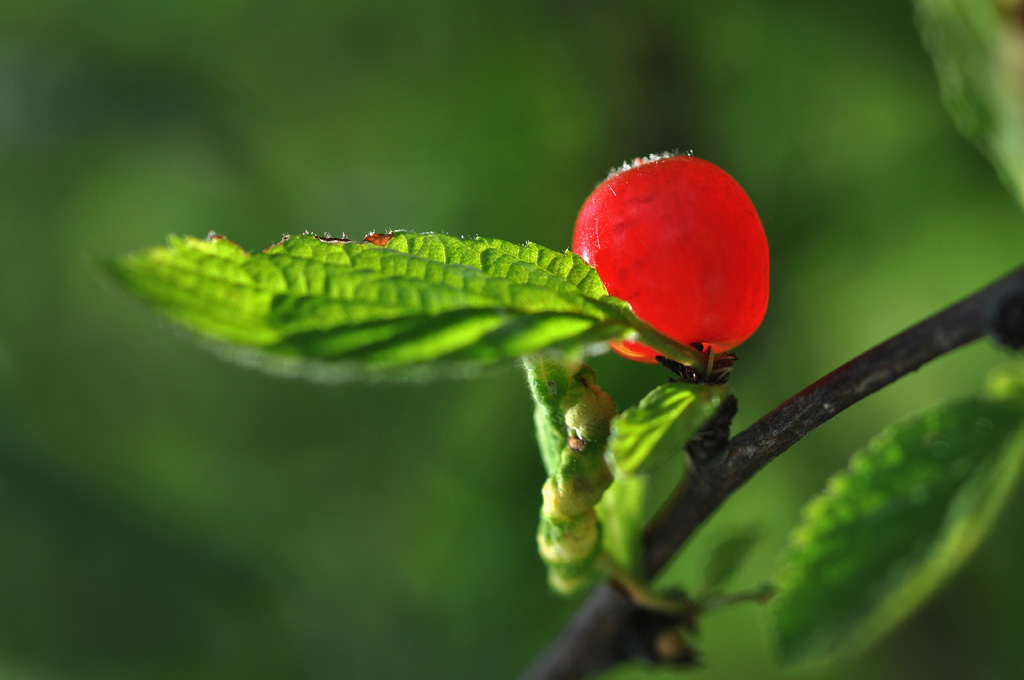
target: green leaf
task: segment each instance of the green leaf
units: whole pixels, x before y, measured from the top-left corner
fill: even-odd
[[[799,664],[822,660],[831,655],[860,650],[896,625],[919,605],[973,552],[1004,502],[1019,472],[1024,452],[1024,409],[1019,401],[978,398],[942,407],[887,429],[851,458],[848,469],[831,478],[824,493],[804,507],[801,524],[793,531],[781,574],[776,623],[778,652],[787,664]]]
[[[168,245],[114,261],[109,268],[128,290],[180,324],[206,338],[219,341],[217,347],[233,357],[268,369],[328,379],[341,379],[384,374],[407,377],[425,375],[428,364],[435,372],[485,366],[535,353],[552,351],[578,354],[630,333],[640,325],[625,302],[609,296],[592,268],[571,252],[558,253],[534,244],[520,246],[495,239],[460,239],[447,235],[398,233],[354,242],[304,235],[288,238],[262,252],[250,254],[226,238],[171,238]]]
[[[712,387],[679,383],[667,383],[654,389],[635,406],[612,419],[606,457],[615,463],[615,481],[605,493],[596,509],[602,524],[604,551],[635,576],[640,576],[641,567],[639,550],[644,526],[647,479],[637,473],[648,471],[668,458],[683,453],[686,444],[706,421],[715,413],[728,391],[726,386]]]
[[[534,419],[536,436],[547,476],[554,475],[559,468],[562,452],[568,442],[568,432],[565,420],[565,408],[564,401],[569,393],[569,381],[580,370],[581,362],[574,360],[534,356],[523,359],[527,380],[534,403]]]
[[[612,421],[612,430],[608,445],[610,454],[621,473],[630,474],[649,470],[671,457],[682,453],[686,444],[706,421],[715,413],[728,392],[727,386],[705,386],[674,382],[659,386],[646,395],[637,405],[624,411]]]
[[[707,593],[716,592],[726,585],[747,557],[760,538],[760,532],[752,527],[729,534],[717,544],[711,551],[704,575],[703,591]]]
[[[1024,204],[1024,36],[1018,12],[994,0],[915,0],[922,39],[934,61],[944,100],[952,118],[962,133],[985,153],[1015,197]]]
[[[648,480],[644,477],[619,475],[605,492],[595,509],[602,526],[602,547],[604,552],[635,577],[642,577],[642,566],[641,557],[642,537],[646,516],[646,496]]]

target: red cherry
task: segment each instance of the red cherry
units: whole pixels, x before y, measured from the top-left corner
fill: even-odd
[[[708,161],[683,155],[640,159],[602,182],[586,200],[577,218],[572,249],[597,270],[609,293],[630,303],[636,315],[661,333],[682,344],[705,343],[717,352],[730,349],[748,338],[759,326],[767,308],[769,258],[766,236],[753,204],[738,183],[724,171]],[[613,343],[612,348],[626,358],[653,363],[657,352],[637,341]]]

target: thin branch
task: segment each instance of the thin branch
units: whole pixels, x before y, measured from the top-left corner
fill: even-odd
[[[679,550],[700,525],[736,490],[768,463],[809,432],[863,398],[951,350],[988,335],[1000,343],[1016,348],[1024,347],[1024,266],[976,293],[865,352],[801,391],[727,442],[718,452],[695,464],[675,494],[648,527],[645,538],[645,552],[648,576],[654,576]],[[628,642],[636,637],[628,628],[636,609],[611,586],[601,585],[588,596],[559,635],[524,674],[523,680],[579,680],[608,668],[636,653]]]

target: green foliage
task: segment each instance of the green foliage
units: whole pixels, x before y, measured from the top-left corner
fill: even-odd
[[[627,474],[648,471],[672,456],[681,454],[685,445],[704,423],[715,413],[728,392],[726,386],[704,386],[674,382],[664,384],[651,391],[635,406],[626,410],[612,421],[612,431],[608,446],[610,454],[618,469]]]
[[[554,360],[540,357],[526,357],[523,362],[528,384],[534,404],[534,420],[536,437],[546,473],[550,476],[555,474],[559,466],[563,449],[568,445],[568,434],[565,422],[565,407],[563,403],[569,391],[570,376],[579,370],[579,362]]]
[[[801,523],[792,535],[780,581],[781,592],[777,610],[777,645],[782,659],[791,665],[821,660],[831,655],[863,648],[907,616],[972,553],[1006,499],[1024,458],[1024,407],[1019,400],[980,398],[947,405],[887,429],[851,458],[848,468],[832,477],[825,492],[805,506]]]
[[[613,480],[604,455],[610,420],[615,416],[615,407],[610,397],[597,385],[593,369],[582,362],[531,357],[525,360],[528,379],[534,397],[538,439],[548,476],[542,490],[543,498],[537,535],[538,550],[548,569],[548,580],[553,590],[568,594],[588,584],[595,573],[592,568],[602,549],[602,532],[595,508]]]
[[[269,369],[328,379],[445,374],[523,357],[534,402],[538,442],[549,476],[537,539],[554,588],[567,593],[589,581],[591,566],[602,548],[626,567],[634,570],[644,511],[645,482],[625,481],[596,508],[613,477],[604,455],[615,407],[596,383],[592,368],[572,357],[609,340],[636,334],[680,360],[695,355],[660,336],[635,317],[625,302],[609,296],[595,271],[572,252],[558,253],[534,244],[517,245],[496,239],[401,233],[372,235],[359,242],[308,235],[287,238],[262,252],[250,254],[224,237],[172,238],[169,245],[119,259],[108,267],[125,288],[188,329],[217,342],[220,350]],[[724,388],[698,388],[675,384],[659,389],[626,417],[613,450],[624,474],[634,473],[644,461],[681,451],[686,441],[716,408]]]
[[[740,350],[741,419],[749,421],[822,371],[1018,263],[1021,220],[946,128],[903,3],[593,3],[477,3],[323,2],[262,6],[251,3],[52,3],[11,0],[0,7],[8,39],[0,53],[1,220],[11,254],[0,271],[0,478],[2,482],[0,676],[62,678],[463,677],[513,677],[567,617],[570,603],[551,603],[522,539],[531,529],[536,461],[529,459],[523,387],[511,371],[472,383],[333,388],[276,380],[207,361],[99,284],[81,257],[159,243],[165,234],[223,230],[244,245],[263,247],[283,230],[408,227],[565,245],[574,209],[605,170],[631,155],[679,145],[722,163],[758,198],[777,252],[769,325]],[[980,342],[844,414],[768,467],[755,485],[731,497],[716,522],[757,517],[772,544],[806,478],[834,462],[814,448],[843,451],[888,419],[973,389],[997,351]],[[960,626],[938,617],[915,632],[956,627],[956,639],[928,650],[936,667],[955,661],[966,675],[1024,676],[1014,636],[1024,602],[1011,565],[1024,561],[1021,512],[998,525],[1004,541],[972,564],[992,581],[957,579],[955,596],[984,624]],[[758,643],[762,621],[741,611],[728,625],[703,626],[701,680],[778,676]],[[898,649],[819,677],[903,677],[917,649]],[[607,357],[599,377],[618,396],[656,370]],[[663,672],[632,669],[615,677],[644,678]],[[689,547],[698,550],[717,530],[712,524]],[[965,615],[943,607],[936,617]]]
[[[642,578],[642,562],[641,557],[642,537],[646,516],[646,504],[648,481],[646,477],[616,474],[613,483],[605,492],[595,509],[602,528],[602,550],[618,565],[637,578]]]
[[[704,581],[702,589],[705,593],[717,592],[726,585],[745,560],[760,538],[759,532],[753,528],[749,528],[727,535],[712,548],[704,574]]]
[[[225,238],[171,238],[169,245],[117,260],[109,267],[128,290],[181,324],[207,338],[259,350],[256,362],[270,368],[336,379],[380,374],[403,375],[447,372],[459,367],[484,366],[542,351],[581,352],[604,341],[625,336],[637,323],[626,304],[607,295],[595,272],[575,254],[555,252],[534,244],[519,246],[495,239],[458,239],[447,235],[398,233],[353,243],[307,235],[288,238],[262,252],[250,254]],[[234,352],[245,359],[256,355]]]
[[[629,572],[639,578],[641,565],[639,553],[645,517],[645,501],[648,483],[645,474],[673,456],[682,456],[687,443],[699,429],[717,410],[729,389],[724,386],[711,387],[673,382],[657,386],[637,404],[611,419],[611,433],[607,445],[606,458],[614,464],[615,480],[598,505],[597,511],[604,532],[603,545],[606,553]]]
[[[947,107],[958,128],[987,155],[1015,197],[1024,203],[1024,37],[1017,8],[991,0],[916,0],[922,38],[933,58]]]
[[[582,561],[558,557],[551,549],[561,539],[550,529],[565,523],[559,515],[577,516],[592,509],[596,512],[603,552],[633,576],[640,577],[639,551],[644,524],[647,478],[639,472],[647,472],[670,457],[683,454],[686,444],[716,411],[728,392],[728,387],[667,383],[656,388],[637,404],[617,416],[601,388],[597,386],[592,369],[581,362],[531,357],[524,360],[527,378],[534,401],[537,440],[548,475],[539,539],[542,555],[556,575],[548,578],[557,591],[571,592],[585,583]],[[609,474],[595,507],[590,492],[595,486],[586,480],[599,461],[602,474]],[[571,578],[565,578],[566,566],[572,567]],[[572,525],[582,532],[582,525]],[[578,451],[580,442],[587,445]]]

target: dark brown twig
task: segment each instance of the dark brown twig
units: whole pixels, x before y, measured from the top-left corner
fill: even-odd
[[[691,460],[692,471],[647,529],[645,539],[647,574],[653,576],[676,554],[697,528],[736,490],[764,466],[812,430],[865,397],[953,349],[990,334],[999,343],[1015,348],[1024,347],[1024,266],[983,289],[871,349],[796,394],[709,455],[703,450],[700,463]],[[594,589],[560,633],[523,676],[524,680],[579,680],[606,669],[630,656],[624,641],[631,639],[630,622],[634,607],[612,587],[604,585]]]

